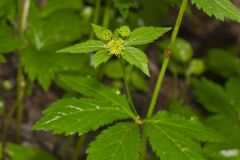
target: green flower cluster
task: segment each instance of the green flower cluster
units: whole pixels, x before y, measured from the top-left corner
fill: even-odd
[[[103,30],[101,33],[100,39],[106,42],[106,47],[110,55],[114,55],[119,56],[123,54],[124,46],[124,38],[127,38],[130,34],[130,28],[127,26],[123,26],[115,30],[115,34],[114,34],[108,29]]]

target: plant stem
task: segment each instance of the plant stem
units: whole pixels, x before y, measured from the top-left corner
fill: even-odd
[[[183,0],[181,5],[179,13],[175,24],[174,29],[171,36],[171,41],[167,49],[164,54],[164,58],[159,75],[156,83],[151,101],[149,107],[147,114],[147,118],[148,118],[152,115],[156,104],[160,89],[161,89],[162,83],[165,76],[165,75],[170,58],[171,54],[171,48],[175,41],[177,37],[178,33],[182,20],[187,4],[188,0]],[[141,159],[144,160],[145,160],[146,156],[147,147],[146,146],[147,144],[145,128],[143,131],[143,139],[142,137],[143,145],[143,150]]]
[[[80,138],[79,136],[76,147],[72,160],[77,160],[81,153],[84,141],[86,137],[86,133],[84,136],[83,134]]]
[[[104,28],[108,28],[110,19],[111,9],[111,0],[107,0],[106,2],[105,11],[104,15],[103,24],[102,24]]]
[[[137,112],[135,107],[133,101],[129,87],[127,79],[127,76],[124,65],[124,62],[121,58],[120,61],[123,77],[124,83],[126,90],[128,98],[128,100],[130,104],[130,106],[132,110],[135,114],[136,116],[137,114]]]
[[[95,8],[93,20],[93,24],[97,24],[98,23],[99,15],[100,10],[101,0],[96,0]],[[93,39],[94,35],[94,31],[92,29],[90,35],[89,39]]]
[[[14,105],[10,110],[8,114],[6,119],[5,124],[3,122],[4,127],[3,128],[2,143],[2,148],[1,153],[2,151],[2,155],[1,159],[4,160],[6,159],[6,151],[5,153],[7,142],[7,136],[9,128],[10,122],[16,109],[16,105]]]
[[[173,32],[171,36],[171,41],[169,45],[167,50],[165,51],[164,58],[160,72],[155,87],[151,101],[149,107],[147,114],[147,117],[150,117],[152,114],[154,110],[156,104],[160,89],[161,89],[162,83],[165,76],[166,70],[170,59],[171,53],[171,48],[175,41],[181,24],[182,20],[187,4],[188,0],[183,0],[177,19],[176,24],[175,24]]]
[[[17,116],[17,121],[16,136],[18,143],[20,140],[22,124],[23,104],[24,91],[25,83],[22,66],[20,60],[18,61],[17,80],[17,89],[16,93],[17,98],[16,98]],[[24,31],[26,30],[27,26],[27,21],[29,10],[30,4],[30,0],[18,0],[18,30],[19,38],[22,43],[24,43]]]

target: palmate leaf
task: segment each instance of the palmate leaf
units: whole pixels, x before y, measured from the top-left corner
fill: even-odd
[[[171,29],[169,28],[153,27],[141,27],[136,29],[131,32],[129,38],[126,40],[125,45],[125,46],[140,45],[147,44],[152,42],[161,36],[165,33]]]
[[[223,20],[226,18],[232,19],[233,20],[240,21],[240,11],[232,4],[230,0],[191,0],[193,4],[195,4],[198,8],[203,10],[204,12],[210,16],[214,16],[216,19]]]
[[[141,150],[140,145],[141,147],[141,142],[139,128],[137,124],[131,123],[119,123],[103,131],[96,139],[96,140],[91,143],[90,146],[87,151],[88,155],[87,160],[139,160],[139,154]]]
[[[94,52],[101,49],[104,49],[105,45],[102,41],[94,40],[88,40],[88,41],[78,44],[74,45],[64,49],[58,51],[58,53],[64,53],[62,52],[68,53],[66,52],[71,53],[89,53]]]
[[[145,74],[149,76],[150,75],[148,67],[148,60],[146,56],[143,51],[142,51],[139,49],[132,47],[125,47],[125,49],[123,53],[122,57],[131,64],[136,66],[142,70]]]
[[[49,106],[49,108],[44,111],[44,117],[38,122],[34,125],[33,129],[40,130],[53,130],[53,132],[59,134],[64,133],[67,135],[77,133],[81,135],[91,130],[95,130],[101,126],[108,124],[112,122],[120,119],[129,118],[129,114],[122,109],[124,108],[119,108],[112,104],[102,100],[88,99],[79,99],[72,98],[68,99],[64,99],[60,100],[53,104]]]
[[[147,136],[149,137],[150,143],[153,148],[162,160],[177,160],[175,159],[182,160],[205,160],[205,157],[202,155],[200,145],[196,140],[203,141],[218,141],[222,140],[222,137],[218,135],[214,130],[209,129],[193,118],[189,120],[183,118],[178,116],[171,116],[164,112],[160,112],[148,120],[147,119],[146,130]]]
[[[46,152],[34,147],[27,147],[14,144],[10,143],[8,143],[7,146],[7,152],[11,159],[12,160],[56,160],[56,158],[51,155],[47,153]],[[0,158],[2,157],[1,152],[0,154]],[[0,146],[0,150],[2,150],[1,148],[1,144]]]
[[[125,97],[124,97],[110,88],[98,82],[93,78],[74,75],[69,75],[65,74],[65,75],[60,76],[60,80],[69,88],[82,94],[86,96],[95,98],[97,99],[106,101],[112,104],[117,107],[121,108],[127,113],[133,117],[135,117],[134,116],[131,110]]]
[[[108,50],[103,49],[105,50],[100,50],[96,52],[97,53],[93,55],[92,60],[93,58],[93,63],[95,68],[99,66],[100,64],[105,62],[109,60],[111,57],[107,51]]]

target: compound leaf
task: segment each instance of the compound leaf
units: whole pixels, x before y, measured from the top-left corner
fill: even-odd
[[[124,97],[117,92],[106,86],[98,82],[93,78],[89,77],[85,77],[76,75],[69,75],[65,74],[65,75],[60,76],[60,80],[68,87],[73,90],[78,92],[86,96],[95,98],[96,99],[103,100],[108,102],[112,104],[117,107],[122,108],[127,113],[130,115],[134,115],[133,114],[131,110],[125,97]]]
[[[49,108],[44,111],[44,117],[39,121],[35,124],[33,128],[39,130],[53,130],[53,132],[59,134],[64,133],[67,135],[77,133],[81,135],[91,130],[95,130],[102,126],[113,122],[120,119],[129,118],[129,114],[124,110],[112,104],[102,100],[88,99],[80,99],[70,98],[68,99],[64,99],[60,100],[53,104],[49,106]]]
[[[214,131],[204,126],[199,122],[193,118],[189,120],[183,118],[178,116],[171,116],[164,112],[160,112],[154,116],[148,120],[147,119],[146,130],[147,136],[149,137],[150,143],[153,148],[157,153],[160,158],[164,160],[176,160],[174,159],[183,160],[205,160],[204,156],[202,155],[201,150],[200,143],[197,142],[198,140],[203,141],[219,141],[223,138]]]

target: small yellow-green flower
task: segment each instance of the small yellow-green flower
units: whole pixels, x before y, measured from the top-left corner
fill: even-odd
[[[119,34],[123,37],[128,37],[130,34],[130,28],[127,26],[123,26],[119,28]]]
[[[101,39],[104,41],[110,41],[111,40],[113,35],[111,31],[107,29],[103,31],[101,35]]]
[[[121,38],[113,38],[112,40],[108,42],[106,46],[107,46],[107,49],[111,55],[115,55],[118,56],[122,54],[124,47],[124,40]]]

